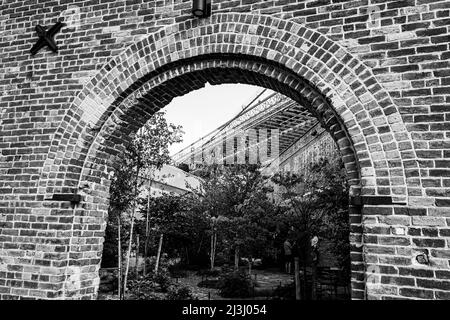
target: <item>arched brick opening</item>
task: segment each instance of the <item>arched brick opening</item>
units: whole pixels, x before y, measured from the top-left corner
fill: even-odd
[[[351,179],[353,195],[388,196],[394,200],[381,210],[393,212],[393,203],[406,203],[407,195],[420,190],[420,185],[407,185],[408,171],[416,169],[414,150],[399,113],[388,94],[378,83],[368,68],[338,45],[319,33],[298,24],[264,16],[245,14],[217,14],[208,19],[187,21],[166,28],[131,46],[101,69],[76,97],[55,134],[39,183],[39,197],[47,200],[35,213],[53,214],[61,220],[62,236],[70,247],[69,251],[54,255],[59,262],[51,265],[63,274],[49,288],[49,297],[94,297],[98,286],[98,271],[108,204],[108,161],[114,161],[112,156],[120,152],[119,145],[125,141],[158,109],[165,106],[172,98],[203,86],[206,81],[213,83],[244,83],[260,85],[282,93],[301,103],[320,119],[335,139],[342,153]],[[352,230],[353,298],[363,298],[364,287],[362,217],[356,208],[351,217]],[[68,202],[57,202],[56,194],[82,194],[82,202],[73,209]]]
[[[327,100],[321,93],[299,77],[278,65],[274,65],[266,61],[241,55],[216,57],[212,54],[181,61],[172,67],[166,66],[164,71],[159,72],[145,82],[129,95],[117,99],[105,113],[100,125],[101,129],[84,140],[90,142],[81,153],[87,155],[82,163],[82,170],[75,170],[80,173],[70,175],[78,183],[70,183],[79,187],[75,190],[82,194],[84,199],[82,207],[90,210],[84,212],[85,216],[93,218],[90,223],[92,229],[106,221],[108,202],[108,190],[109,182],[108,173],[112,164],[121,153],[123,146],[130,142],[132,135],[157,111],[164,107],[174,98],[203,87],[208,82],[212,84],[235,83],[252,84],[278,91],[300,103],[319,119],[335,140],[345,163],[353,195],[360,195],[361,189],[360,169],[354,146],[342,122]],[[351,253],[355,261],[354,287],[360,288],[361,277],[356,276],[361,270],[360,264],[362,252],[359,243],[361,239],[361,211],[353,206],[350,211],[352,215],[353,249]],[[101,238],[97,237],[96,243],[101,243]],[[91,211],[97,218],[91,215]]]

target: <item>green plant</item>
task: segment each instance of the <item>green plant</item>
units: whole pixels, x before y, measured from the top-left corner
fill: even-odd
[[[250,277],[246,274],[242,272],[233,272],[224,275],[221,277],[220,282],[219,288],[220,288],[219,294],[223,297],[228,298],[245,298],[250,296],[252,291],[252,281]]]
[[[172,284],[172,280],[167,273],[160,273],[156,274],[151,273],[144,277],[140,277],[129,281],[128,289],[130,294],[137,300],[163,300],[166,294],[169,290]]]

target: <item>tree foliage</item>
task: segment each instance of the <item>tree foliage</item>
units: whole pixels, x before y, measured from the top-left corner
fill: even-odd
[[[202,196],[197,203],[194,211],[206,213],[212,228],[217,232],[222,253],[230,255],[231,251],[239,250],[240,255],[252,257],[264,254],[267,249],[267,245],[273,238],[273,234],[275,230],[274,207],[267,195],[272,190],[268,185],[266,177],[262,176],[260,167],[256,165],[221,166],[213,165],[204,167],[196,172],[204,181],[201,192]]]
[[[301,174],[289,172],[280,172],[272,177],[272,181],[284,189],[282,204],[286,209],[285,213],[280,217],[280,221],[284,221],[284,225],[290,227],[297,236],[299,247],[300,255],[308,256],[311,237],[315,235],[322,239],[330,241],[342,267],[348,268],[349,254],[348,188],[345,170],[341,158],[327,159],[322,158],[310,165],[309,169]]]
[[[133,207],[138,196],[136,191],[140,189],[145,181],[139,177],[143,171],[155,168],[160,168],[162,165],[170,162],[169,146],[175,143],[182,141],[182,128],[166,121],[164,112],[157,112],[150,119],[136,134],[128,145],[124,149],[123,153],[113,165],[114,169],[114,173],[111,179],[109,216],[106,231],[102,264],[104,266],[112,266],[117,265],[117,258],[118,250],[117,245],[118,223],[120,218],[122,237],[122,249],[126,248],[128,239]]]

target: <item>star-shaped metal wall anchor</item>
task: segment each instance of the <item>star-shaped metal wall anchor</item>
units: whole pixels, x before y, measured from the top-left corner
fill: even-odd
[[[57,23],[48,30],[45,29],[47,28],[40,25],[36,25],[35,29],[39,37],[39,39],[37,43],[30,49],[31,55],[35,55],[40,49],[46,46],[48,46],[53,52],[57,52],[58,48],[54,39],[54,37],[60,30],[65,24],[59,21]]]

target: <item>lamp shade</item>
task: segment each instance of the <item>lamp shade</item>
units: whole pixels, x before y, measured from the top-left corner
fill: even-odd
[[[210,16],[211,12],[211,1],[209,0],[193,0],[193,4],[192,11],[193,15],[197,17],[206,17]]]

